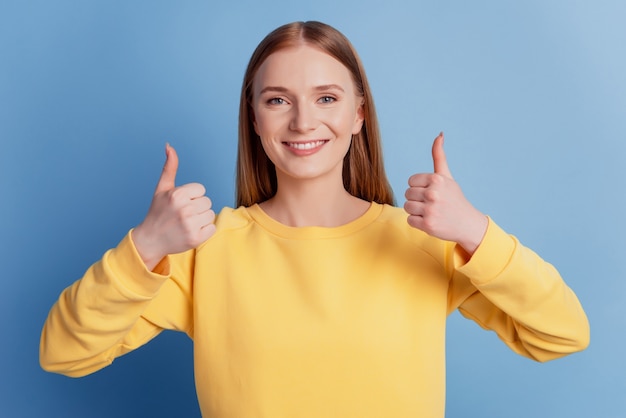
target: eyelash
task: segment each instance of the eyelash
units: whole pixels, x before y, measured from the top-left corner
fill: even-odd
[[[267,104],[272,105],[280,105],[284,103],[285,101],[284,99],[277,97],[275,97],[267,100]]]
[[[337,99],[335,97],[331,96],[324,96],[319,99],[323,104],[329,104],[335,102]]]
[[[282,98],[278,97],[274,97],[267,100],[267,104],[270,105],[281,105],[287,102],[286,101],[286,100]],[[338,100],[337,99],[336,97],[330,96],[323,96],[317,101],[323,104],[329,104],[333,103]]]

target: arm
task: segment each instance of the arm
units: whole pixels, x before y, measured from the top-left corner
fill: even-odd
[[[575,294],[564,282],[555,268],[523,245],[514,237],[507,234],[491,221],[481,244],[477,249],[469,262],[465,263],[462,255],[457,254],[450,262],[454,271],[449,294],[449,310],[457,308],[464,316],[474,320],[483,328],[494,330],[503,341],[515,352],[538,361],[546,361],[585,349],[589,343],[589,322]]]
[[[469,203],[449,171],[443,147],[443,133],[434,140],[432,152],[434,165],[434,173],[416,174],[409,179],[409,188],[406,193],[405,209],[409,215],[408,221],[410,225],[438,238],[455,243],[452,257],[448,257],[447,267],[452,273],[448,307],[452,310],[458,307],[462,314],[473,319],[485,328],[492,329],[516,352],[538,360],[543,361],[583,349],[589,344],[589,323],[575,295],[565,284],[556,270],[533,252],[523,246],[513,237],[508,235]]]
[[[161,332],[162,328],[149,321],[143,314],[167,281],[168,276],[148,271],[145,267],[128,234],[116,248],[108,251],[101,260],[89,268],[83,278],[64,290],[59,299],[52,308],[43,328],[40,345],[40,364],[45,370],[77,377],[91,373],[108,365],[116,358],[142,345]],[[184,321],[179,325],[190,330],[189,321]],[[167,263],[162,263],[162,267],[168,268]]]
[[[44,369],[74,376],[82,376],[110,364],[114,358],[140,346],[155,336],[164,328],[182,330],[192,335],[191,292],[194,249],[215,233],[215,215],[202,185],[195,183],[175,187],[175,178],[179,160],[174,149],[168,145],[166,149],[166,161],[149,210],[143,222],[123,239],[117,248],[107,252],[102,260],[92,266],[81,279],[65,290],[51,310],[42,332],[40,347],[40,363]]]

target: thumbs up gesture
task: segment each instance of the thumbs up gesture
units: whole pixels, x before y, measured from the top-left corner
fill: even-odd
[[[178,157],[176,151],[168,144],[166,148],[166,160],[160,178],[156,187],[150,207],[145,219],[132,231],[132,239],[139,254],[150,271],[167,255],[183,252],[196,247],[212,236],[215,231],[215,214],[211,208],[212,204],[209,198],[204,195],[206,191],[203,185],[196,183],[191,183],[176,187],[175,180],[178,167]]]
[[[432,154],[434,166],[434,173],[415,174],[409,178],[409,187],[405,194],[407,200],[404,206],[405,211],[409,214],[408,223],[412,226],[440,239],[456,242],[471,256],[478,247],[486,231],[488,222],[486,216],[476,209],[472,205],[464,196],[460,187],[454,180],[448,166],[443,146],[444,137],[441,132],[434,141],[432,148]]]

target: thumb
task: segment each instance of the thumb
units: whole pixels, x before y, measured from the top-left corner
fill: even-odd
[[[166,160],[164,164],[162,172],[158,183],[156,187],[155,194],[161,192],[167,191],[175,188],[175,180],[178,167],[178,157],[176,152],[174,148],[167,143],[165,151],[166,151]]]
[[[444,144],[444,136],[442,131],[435,139],[433,143],[432,150],[432,154],[434,166],[434,172],[442,175],[451,179],[453,178],[448,166],[446,157],[443,146]]]

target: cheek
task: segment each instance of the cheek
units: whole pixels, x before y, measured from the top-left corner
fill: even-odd
[[[274,114],[270,115],[264,112],[258,112],[254,124],[255,131],[260,137],[264,137],[271,136],[278,131],[281,125],[281,121],[279,116]]]
[[[351,136],[358,133],[361,129],[362,123],[361,121],[357,120],[357,115],[351,110],[344,110],[346,111],[334,113],[332,117],[332,122],[330,122],[337,132],[336,133],[342,136]]]
[[[269,140],[263,140],[264,136],[260,134],[260,140],[261,146],[264,152],[267,157],[272,163],[276,164],[278,160],[279,152],[277,148],[277,144],[276,144]]]
[[[262,131],[263,133],[264,124],[264,120],[262,112],[259,112],[255,110],[253,118],[253,123],[254,129],[257,135],[261,136]]]

